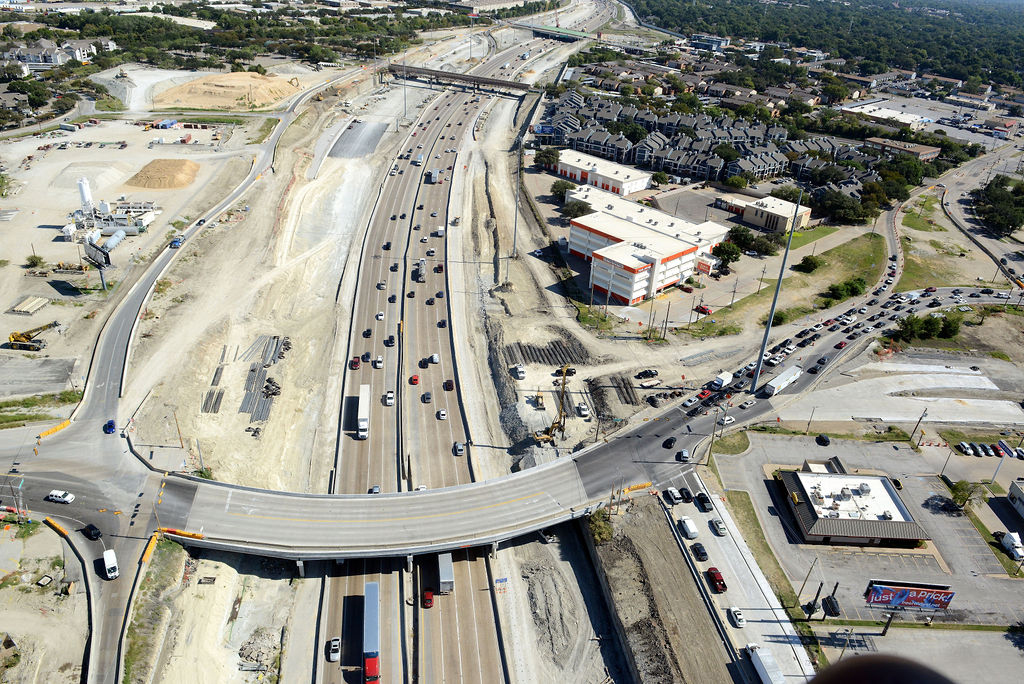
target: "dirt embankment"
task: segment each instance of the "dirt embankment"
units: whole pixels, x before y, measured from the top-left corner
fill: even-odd
[[[299,88],[297,80],[273,75],[263,75],[252,72],[236,72],[208,76],[164,91],[154,98],[154,103],[158,108],[185,107],[196,109],[245,109],[265,107],[298,92]]]
[[[640,680],[645,683],[689,682],[702,684],[727,683],[733,682],[725,665],[727,656],[722,648],[713,624],[657,499],[652,496],[641,495],[627,506],[624,513],[613,517],[614,536],[611,541],[597,548],[599,571],[606,579],[618,620],[623,628]]]

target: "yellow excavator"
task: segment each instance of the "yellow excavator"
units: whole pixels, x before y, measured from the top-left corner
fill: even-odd
[[[58,320],[23,332],[11,332],[9,336],[9,348],[28,351],[39,351],[46,347],[46,341],[42,339],[36,339],[39,334],[46,331],[59,326]]]
[[[564,410],[567,381],[567,377],[575,373],[575,369],[570,369],[569,365],[564,365],[558,370],[559,378],[556,382],[559,386],[559,397],[557,409],[557,415],[550,426],[534,433],[534,437],[538,443],[554,442],[554,435],[557,430],[564,439],[564,432],[565,410]]]

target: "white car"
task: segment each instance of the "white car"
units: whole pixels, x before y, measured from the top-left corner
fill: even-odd
[[[395,393],[393,390],[389,390],[385,393],[384,400],[386,406],[393,406],[395,402]]]
[[[60,490],[52,490],[46,495],[45,500],[59,503],[68,504],[72,503],[75,499],[75,495],[69,492]]]
[[[382,321],[384,318],[384,313],[385,312],[381,311],[376,314],[375,319],[378,321]]]
[[[711,525],[716,535],[721,536],[726,536],[727,532],[726,528],[721,520],[717,518],[711,519]]]
[[[580,417],[585,419],[590,417],[590,412],[589,408],[587,404],[580,402],[577,407],[577,410]]]
[[[448,416],[447,411],[444,409],[440,409],[437,413],[437,419],[440,420],[447,420]]]
[[[372,362],[373,368],[378,369],[382,369],[384,364],[382,355],[378,355]]]
[[[718,424],[723,426],[728,425],[735,423],[735,418],[732,416],[728,416],[726,415],[718,420]]]
[[[739,408],[744,409],[744,410],[749,408],[756,404],[756,400],[751,399],[751,400],[744,401],[744,402],[739,405]]]
[[[734,606],[727,609],[727,613],[737,628],[742,628],[746,626],[747,622],[741,610],[737,607]]]

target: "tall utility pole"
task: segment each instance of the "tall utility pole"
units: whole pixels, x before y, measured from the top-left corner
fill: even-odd
[[[913,442],[914,436],[918,429],[923,419],[927,414],[927,408],[925,408],[922,413],[917,422],[910,436],[910,442]]]
[[[776,309],[793,236],[797,223],[803,191],[802,189],[799,194],[790,228],[786,246],[781,262],[779,275],[776,285],[759,353],[749,389],[751,395],[755,394],[764,359],[764,355],[767,348],[774,315]]]

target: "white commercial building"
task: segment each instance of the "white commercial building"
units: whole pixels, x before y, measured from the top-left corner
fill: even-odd
[[[651,185],[652,174],[637,169],[600,158],[571,150],[562,150],[559,154],[557,172],[559,176],[579,185],[587,185],[619,195],[626,195],[646,189]]]
[[[775,232],[787,232],[794,226],[794,214],[796,218],[795,229],[802,230],[808,226],[812,210],[805,206],[790,202],[771,196],[757,198],[726,195],[716,198],[715,206],[733,213],[740,214],[745,222]]]
[[[591,262],[590,287],[628,304],[634,304],[686,279],[696,271],[709,273],[718,261],[710,253],[713,247],[724,240],[728,230],[726,226],[710,221],[698,224],[591,187],[582,187],[567,193],[567,199],[587,202],[595,212],[571,221],[568,248],[572,254]]]

